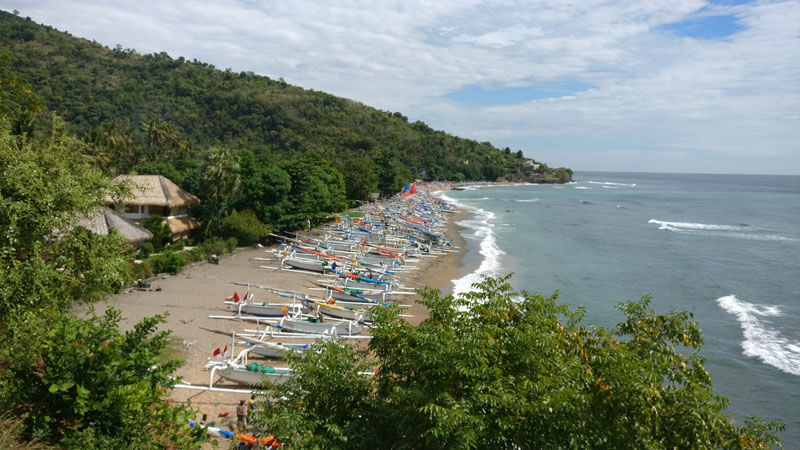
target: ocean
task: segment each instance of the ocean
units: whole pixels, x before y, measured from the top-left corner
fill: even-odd
[[[575,182],[564,185],[479,186],[445,193],[442,197],[472,211],[461,223],[468,244],[461,278],[454,281],[453,292],[464,292],[483,275],[514,274],[510,281],[515,289],[549,295],[559,290],[559,302],[586,308],[585,322],[610,328],[625,318],[615,305],[623,300],[636,300],[647,294],[652,296],[651,308],[660,313],[672,310],[690,311],[701,327],[705,341],[701,353],[711,374],[715,392],[730,399],[728,411],[740,426],[751,414],[786,423],[786,431],[780,434],[786,448],[800,447],[800,176],[665,174],[578,172],[574,176]]]

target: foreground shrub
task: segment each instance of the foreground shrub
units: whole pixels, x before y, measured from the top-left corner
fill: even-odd
[[[39,349],[38,359],[30,366],[19,360],[12,362],[4,378],[7,395],[17,414],[24,419],[26,435],[73,448],[121,448],[190,447],[200,436],[185,423],[194,414],[185,407],[172,407],[163,398],[175,382],[171,376],[180,361],[170,361],[159,365],[161,354],[168,345],[169,332],[156,332],[157,325],[164,322],[160,316],[145,318],[130,331],[121,334],[119,330],[120,312],[110,308],[102,318],[81,319],[64,315],[52,323]]]
[[[649,298],[617,305],[626,317],[613,331],[582,324],[583,313],[555,303],[557,298],[513,292],[506,278],[488,278],[472,287],[476,290],[459,297],[441,297],[436,290],[421,291],[431,316],[416,327],[397,317],[399,310],[378,307],[371,334],[370,356],[329,342],[323,355],[308,351],[291,363],[297,375],[285,384],[268,387],[262,394],[268,401],[252,415],[253,428],[273,434],[281,441],[299,448],[757,448],[781,444],[773,432],[784,427],[778,423],[767,423],[756,417],[738,427],[725,412],[728,399],[714,394],[710,377],[698,352],[702,344],[702,333],[688,312],[655,313],[649,307]],[[361,374],[369,361],[377,365],[374,378]]]

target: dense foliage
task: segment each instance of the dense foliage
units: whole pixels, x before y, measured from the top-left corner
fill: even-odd
[[[110,175],[125,173],[162,174],[202,200],[190,212],[204,224],[195,239],[221,235],[222,220],[233,211],[252,210],[269,229],[284,231],[313,226],[372,194],[392,195],[413,179],[465,181],[489,180],[563,182],[571,180],[571,169],[553,169],[523,157],[522,150],[515,152],[436,131],[419,121],[411,123],[401,113],[380,111],[359,103],[252,74],[218,70],[209,64],[171,57],[166,54],[138,55],[134,50],[105,47],[0,10],[0,66],[4,66],[2,104],[16,136],[47,135],[52,111],[57,111],[84,144],[83,152],[95,167]]]
[[[517,180],[534,175],[520,153],[436,131],[420,121],[412,122],[400,113],[380,111],[350,100],[294,86],[262,76],[216,69],[211,65],[182,58],[173,59],[165,53],[141,55],[132,50],[119,47],[112,49],[0,11],[0,41],[10,49],[16,59],[13,66],[43,97],[48,108],[60,112],[79,134],[96,144],[108,167],[123,173],[155,159],[170,161],[192,158],[194,150],[220,144],[249,149],[259,157],[275,156],[288,160],[306,152],[331,162],[342,173],[353,166],[353,160],[368,160],[386,171],[390,165],[408,181],[415,177],[434,180],[494,180],[501,178]],[[539,175],[544,178],[555,173],[543,166]],[[396,186],[386,186],[385,194],[397,192]],[[356,188],[347,192],[359,196]]]
[[[177,362],[160,363],[159,358],[167,343],[167,333],[154,333],[160,317],[145,319],[124,335],[118,328],[119,313],[110,310],[104,318],[74,318],[72,308],[75,304],[99,299],[131,282],[129,261],[134,252],[129,243],[115,232],[103,237],[76,226],[77,221],[95,211],[111,197],[125,195],[126,190],[92,167],[86,156],[86,143],[67,135],[65,123],[54,115],[47,135],[16,134],[15,95],[0,97],[0,106],[5,113],[0,115],[0,342],[0,409],[13,414],[14,432],[1,438],[8,448],[20,447],[31,439],[72,448],[132,448],[190,447],[200,438],[185,423],[191,412],[172,406],[161,398],[174,382],[170,377]],[[19,80],[20,92],[27,93],[25,84]],[[6,68],[0,63],[0,72],[7,74]]]
[[[436,291],[426,290],[424,303],[430,308],[430,317],[416,327],[396,318],[396,311],[383,310],[372,332],[371,350],[376,366],[374,378],[358,373],[368,366],[367,354],[336,343],[328,343],[321,354],[307,353],[292,363],[298,375],[285,385],[268,387],[264,393],[266,401],[252,422],[300,448],[751,448],[780,443],[772,433],[783,425],[755,418],[740,428],[723,412],[728,400],[712,393],[711,381],[698,351],[702,343],[702,334],[688,312],[656,314],[648,307],[649,298],[618,305],[626,318],[613,331],[582,325],[582,310],[572,311],[552,297],[513,292],[506,278],[486,278],[462,298],[442,297]]]

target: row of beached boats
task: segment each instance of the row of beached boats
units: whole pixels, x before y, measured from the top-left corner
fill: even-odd
[[[451,242],[442,232],[448,214],[456,210],[451,204],[420,193],[414,198],[399,198],[360,205],[358,217],[345,216],[313,235],[276,236],[283,244],[272,252],[279,269],[304,272],[317,275],[312,293],[275,288],[247,282],[234,283],[247,288],[242,297],[236,292],[224,302],[235,314],[209,317],[255,322],[256,329],[232,334],[231,355],[237,346],[243,349],[233,359],[221,354],[211,359],[207,366],[211,371],[209,388],[213,390],[216,375],[231,382],[252,386],[264,383],[283,384],[292,377],[291,369],[249,362],[250,355],[274,360],[291,357],[305,351],[315,351],[315,345],[306,343],[278,343],[276,340],[369,339],[367,331],[374,317],[372,308],[391,305],[404,306],[400,302],[414,291],[402,284],[402,275],[417,269],[416,265],[422,258],[433,257],[451,250]]]

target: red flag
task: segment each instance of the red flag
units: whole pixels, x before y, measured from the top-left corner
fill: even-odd
[[[219,348],[216,348],[213,353],[213,356],[218,356],[221,352]]]
[[[233,297],[234,302],[237,303],[240,299],[238,292],[235,291]]]
[[[225,345],[223,352],[223,358],[227,358],[227,345]]]

